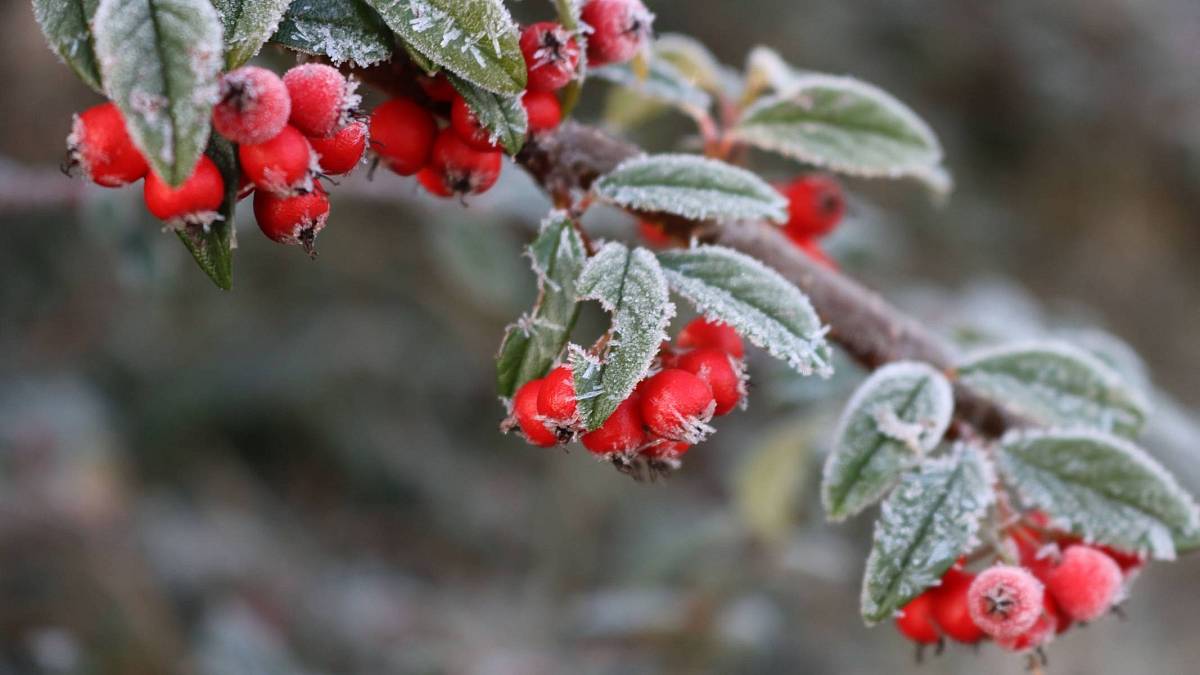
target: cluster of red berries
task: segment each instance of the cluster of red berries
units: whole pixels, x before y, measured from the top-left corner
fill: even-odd
[[[598,429],[585,433],[579,416],[573,372],[566,364],[553,369],[546,377],[528,382],[517,391],[512,402],[512,414],[507,426],[519,428],[529,443],[547,448],[578,439],[588,451],[639,477],[642,467],[649,469],[651,477],[679,467],[681,456],[712,433],[711,418],[724,415],[746,402],[746,382],[743,340],[730,326],[698,318],[687,325],[676,338],[675,344],[663,343],[656,366]]]
[[[919,644],[940,644],[945,636],[960,643],[975,644],[990,637],[1003,649],[1016,652],[1039,650],[1074,624],[1092,621],[1112,610],[1123,597],[1125,581],[1145,563],[1143,557],[1101,546],[1087,545],[1076,537],[1047,529],[1045,515],[1033,512],[1026,523],[1013,526],[1008,532],[1020,565],[996,564],[976,574],[965,570],[961,561],[946,572],[938,585],[926,591],[906,605],[894,624],[905,637]]]

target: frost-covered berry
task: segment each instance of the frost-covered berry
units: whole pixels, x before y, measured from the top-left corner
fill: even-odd
[[[462,141],[475,150],[486,152],[496,150],[498,145],[492,140],[492,134],[479,121],[476,115],[464,98],[459,96],[454,99],[451,108],[451,127]]]
[[[926,591],[907,603],[900,611],[894,622],[897,629],[904,637],[918,644],[937,644],[941,638],[938,628],[933,619],[934,600],[930,591]]]
[[[225,187],[223,177],[214,162],[206,156],[201,156],[191,176],[180,187],[172,187],[153,172],[149,172],[144,183],[144,200],[148,210],[158,219],[170,223],[198,224],[207,225],[219,218],[218,211],[224,199]]]
[[[415,174],[428,164],[437,130],[436,122],[431,114],[412,100],[404,98],[394,98],[377,107],[371,114],[369,129],[371,147],[389,169],[400,175],[407,176]]]
[[[520,37],[520,45],[527,68],[528,78],[527,88],[531,91],[539,91],[548,92],[557,90],[568,84],[575,75],[580,56],[578,42],[562,25],[555,22],[546,21],[532,24],[523,30]]]
[[[712,322],[700,317],[689,323],[679,334],[676,339],[677,346],[684,349],[715,348],[726,352],[735,358],[742,359],[745,353],[743,341],[736,331],[729,325],[719,322]]]
[[[254,214],[261,231],[270,239],[279,243],[291,245],[300,245],[310,255],[314,254],[316,237],[325,226],[327,221],[330,205],[328,198],[320,184],[314,184],[314,188],[310,193],[291,196],[282,196],[264,191],[256,191],[254,201]]]
[[[289,123],[307,136],[328,137],[350,122],[362,98],[356,94],[357,82],[345,78],[339,70],[325,64],[309,63],[293,67],[284,74],[283,80],[291,97],[292,107]]]
[[[634,394],[620,403],[616,409],[600,427],[583,435],[580,440],[587,449],[594,454],[605,456],[615,453],[626,454],[633,452],[646,443],[646,435],[640,411],[640,401],[638,395]]]
[[[146,176],[149,170],[146,160],[134,145],[129,135],[122,115],[116,105],[110,102],[95,106],[75,116],[71,134],[67,137],[68,155],[65,170],[80,169],[84,175],[98,185],[105,187],[120,187],[137,181]]]
[[[1063,632],[1065,626],[1060,625],[1058,619],[1059,609],[1049,594],[1044,594],[1042,610],[1038,615],[1032,627],[1013,637],[997,638],[996,642],[1003,649],[1014,652],[1023,652],[1032,650],[1042,647],[1052,641],[1056,634]]]
[[[516,391],[513,400],[513,415],[519,428],[529,443],[542,447],[552,447],[558,442],[555,434],[542,423],[542,419],[537,411],[537,399],[543,383],[542,378],[528,382]]]
[[[454,195],[479,194],[485,192],[495,184],[500,174],[502,166],[502,153],[498,151],[481,151],[473,149],[464,142],[451,129],[443,129],[434,142],[429,166],[441,181],[442,185]]]
[[[538,397],[538,412],[550,426],[568,431],[578,425],[576,396],[573,371],[569,366],[563,365],[554,369],[546,376]]]
[[[526,111],[528,122],[528,133],[535,135],[554,130],[560,125],[562,118],[562,108],[557,96],[550,92],[543,92],[529,91],[522,96],[522,104]]]
[[[675,363],[675,367],[689,372],[697,376],[708,385],[716,403],[714,415],[719,416],[727,414],[744,401],[746,395],[744,365],[722,349],[710,348],[691,350],[680,356]]]
[[[949,569],[942,578],[941,584],[930,591],[933,599],[932,616],[945,635],[958,642],[969,644],[977,643],[984,637],[984,633],[975,623],[971,617],[968,606],[968,590],[976,575],[962,570],[956,566]]]
[[[631,59],[651,36],[654,17],[640,0],[589,0],[581,9],[581,19],[592,29],[587,41],[587,53],[589,65],[596,67],[612,63],[619,63]]]
[[[1066,614],[1076,621],[1090,621],[1100,617],[1110,609],[1119,596],[1123,577],[1120,567],[1114,560],[1101,551],[1087,545],[1072,545],[1063,551],[1061,562],[1049,574],[1046,580],[1046,588]]]
[[[666,439],[695,444],[705,439],[713,430],[708,424],[716,408],[716,403],[707,384],[697,376],[684,370],[674,368],[664,370],[643,381],[637,389],[641,395],[641,412],[648,428],[656,435]]]
[[[367,125],[359,120],[347,125],[329,138],[309,137],[308,142],[317,155],[321,171],[328,175],[341,175],[349,173],[362,159],[366,148],[368,137]]]
[[[261,144],[238,146],[238,152],[242,172],[260,192],[269,192],[282,196],[312,191],[313,176],[320,169],[308,140],[296,128],[289,125],[273,138]]]
[[[236,144],[257,144],[266,142],[280,133],[291,115],[292,103],[288,90],[282,79],[270,70],[254,66],[246,66],[225,74],[221,79],[219,100],[213,111],[213,126],[218,133]]]
[[[785,233],[796,242],[826,235],[833,230],[840,221],[845,211],[845,200],[839,183],[831,177],[819,174],[811,174],[800,177],[784,186],[781,191],[789,203],[789,219],[785,226]]]
[[[1043,610],[1044,585],[1024,568],[1005,565],[996,565],[980,573],[972,582],[968,590],[968,607],[971,617],[979,628],[994,638],[1013,638],[1032,628]]]

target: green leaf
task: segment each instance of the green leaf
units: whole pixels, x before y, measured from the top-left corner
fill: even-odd
[[[1043,424],[1057,426],[1081,426],[1131,435],[1141,428],[1147,414],[1148,405],[1137,390],[1123,381],[1117,373],[1089,353],[1062,342],[1028,342],[1004,346],[979,353],[962,362],[957,369],[959,379],[963,385],[1019,415]]]
[[[93,41],[89,25],[94,14],[99,0],[32,0],[35,18],[51,48],[80,78],[87,85],[98,92],[104,93],[99,65],[94,50]]]
[[[705,90],[715,94],[726,90],[730,74],[727,67],[720,63],[707,47],[692,37],[680,34],[662,34],[655,42],[652,49],[656,58],[670,63],[689,81]]]
[[[532,311],[507,330],[497,357],[497,387],[500,396],[509,397],[526,382],[544,376],[562,353],[579,313],[576,282],[586,259],[585,246],[570,217],[564,211],[553,211],[542,224],[539,235],[528,248],[528,254],[538,278],[539,296]]]
[[[614,64],[591,70],[591,76],[614,83],[639,95],[677,108],[696,120],[707,116],[712,100],[708,93],[688,79],[677,67],[667,60],[655,57],[649,62],[649,71],[644,78],[635,72],[631,63]]]
[[[130,135],[157,174],[174,187],[190,177],[208,142],[212,107],[218,96],[218,77],[222,62],[222,28],[218,14],[208,0],[100,0],[93,23],[96,49],[107,91],[123,113]]]
[[[746,88],[745,97],[747,102],[757,97],[762,90],[788,91],[803,74],[792,67],[773,49],[762,45],[754,47],[748,55],[745,70]]]
[[[1041,509],[1049,515],[1056,527],[1067,529],[1089,540],[1124,550],[1146,552],[1158,559],[1172,559],[1175,555],[1174,537],[1196,537],[1200,519],[1195,502],[1178,484],[1174,477],[1142,449],[1122,438],[1089,430],[1011,433],[1002,440],[998,464],[1005,481],[1028,507]]]
[[[992,467],[977,449],[959,444],[950,456],[923,462],[919,471],[907,473],[884,502],[874,531],[873,546],[866,563],[861,601],[863,617],[869,625],[891,618],[895,612],[926,589],[935,584],[956,559],[974,547],[981,520],[994,500]]]
[[[359,66],[367,66],[390,59],[397,43],[383,18],[362,0],[294,0],[286,13],[271,41],[301,52],[328,57],[335,64],[349,63]]]
[[[439,66],[488,91],[514,96],[522,93],[526,84],[526,66],[519,46],[517,29],[501,0],[366,0],[383,18],[389,27],[407,43]]]
[[[822,499],[828,518],[837,521],[857,514],[884,496],[904,472],[917,465],[925,454],[937,446],[949,425],[954,407],[953,393],[949,381],[938,371],[927,364],[914,362],[896,362],[878,369],[859,388],[848,402],[834,435],[834,445],[826,461],[822,484]]]
[[[787,219],[787,202],[777,191],[753,173],[717,160],[686,154],[663,154],[636,157],[625,161],[610,173],[597,180],[593,187],[597,195],[608,202],[637,211],[667,213],[694,220],[719,220],[764,219],[782,223]]]
[[[629,249],[619,243],[611,242],[604,245],[584,266],[577,283],[579,300],[596,300],[613,316],[608,346],[602,359],[597,359],[573,346],[570,360],[574,374],[580,417],[589,431],[600,426],[646,375],[666,335],[665,330],[674,314],[674,306],[669,300],[667,282],[655,256],[644,248]]]
[[[240,172],[236,147],[221,136],[214,134],[211,138],[206,154],[212,159],[220,171],[225,185],[225,195],[220,211],[221,219],[206,226],[194,224],[186,225],[177,230],[177,234],[201,268],[220,289],[230,290],[232,286],[232,252],[235,236],[234,216],[238,197],[238,183]]]
[[[806,295],[776,272],[751,257],[725,247],[705,245],[686,249],[669,250],[659,253],[659,260],[671,288],[688,300],[709,319],[727,323],[753,344],[766,350],[802,374],[816,373],[824,377],[832,374],[830,349],[824,338],[825,330]]]
[[[243,65],[258,53],[267,41],[276,31],[284,14],[293,0],[212,0],[219,12],[224,26],[224,38],[226,53],[226,69],[234,69]],[[304,4],[310,0],[301,0]]]
[[[481,126],[489,131],[493,142],[497,142],[511,155],[516,155],[524,145],[528,131],[528,120],[526,111],[520,97],[495,94],[472,84],[454,75],[449,75],[449,80],[475,114]]]
[[[942,159],[941,147],[931,129],[909,108],[879,88],[851,78],[808,74],[798,77],[781,93],[760,99],[746,110],[732,133],[736,139],[805,163],[856,176],[895,178],[913,176],[933,184],[947,181],[945,173],[939,166]]]

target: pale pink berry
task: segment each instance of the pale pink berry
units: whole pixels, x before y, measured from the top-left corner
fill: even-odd
[[[968,590],[968,608],[972,619],[981,630],[997,639],[1015,638],[1032,628],[1043,612],[1044,586],[1033,575],[1023,568],[1005,565],[996,565],[977,575]]]
[[[217,132],[231,141],[240,144],[261,144],[277,136],[286,125],[292,109],[291,98],[282,80],[274,73],[266,69],[254,66],[246,66],[225,74],[220,81],[220,98],[213,110],[213,125]]]
[[[1110,609],[1120,594],[1123,575],[1119,565],[1110,557],[1101,551],[1086,545],[1072,545],[1063,552],[1061,563],[1050,571],[1046,579],[1047,589],[1065,613],[1075,620],[1087,622],[1098,618]]]
[[[1049,594],[1044,594],[1043,610],[1031,628],[1014,637],[1008,638],[999,638],[995,641],[1003,649],[1014,652],[1025,652],[1040,648],[1053,640],[1056,635],[1064,629],[1059,623],[1058,614],[1058,608]]]

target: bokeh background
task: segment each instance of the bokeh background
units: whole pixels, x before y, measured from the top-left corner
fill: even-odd
[[[69,181],[56,171],[72,113],[98,101],[45,49],[26,0],[0,4],[0,555],[0,673],[201,674],[458,673],[464,674],[1022,672],[1023,661],[990,648],[951,651],[916,667],[909,646],[888,626],[867,630],[857,616],[859,578],[869,539],[869,518],[836,528],[824,523],[813,492],[832,417],[861,375],[848,363],[831,383],[802,382],[754,354],[754,397],[665,484],[637,484],[582,454],[540,450],[499,434],[491,359],[503,328],[532,300],[532,278],[518,251],[548,206],[520,172],[508,166],[502,187],[465,207],[435,203],[394,175],[350,179],[338,191],[318,262],[268,242],[241,218],[234,292],[220,293],[195,269],[183,248],[143,212],[139,190],[105,191]],[[829,246],[845,268],[948,334],[968,342],[1064,333],[1112,352],[1116,334],[1144,356],[1146,376],[1163,392],[1145,444],[1200,490],[1196,407],[1200,405],[1200,5],[1192,0],[1022,0],[1001,3],[889,0],[812,4],[778,0],[655,2],[660,30],[695,35],[733,65],[755,44],[769,44],[799,67],[856,75],[891,90],[929,120],[944,142],[959,189],[939,208],[915,185],[852,181],[853,215]],[[1052,645],[1053,673],[1193,673],[1200,662],[1200,555],[1146,570],[1126,605],[1127,622],[1105,619]],[[687,120],[667,116],[629,133],[660,148],[687,142]],[[631,222],[602,212],[589,224],[609,237],[631,237]],[[606,94],[596,85],[582,115],[600,116]],[[547,3],[520,2],[520,17],[549,16]],[[271,51],[263,61],[285,67],[290,57]]]

